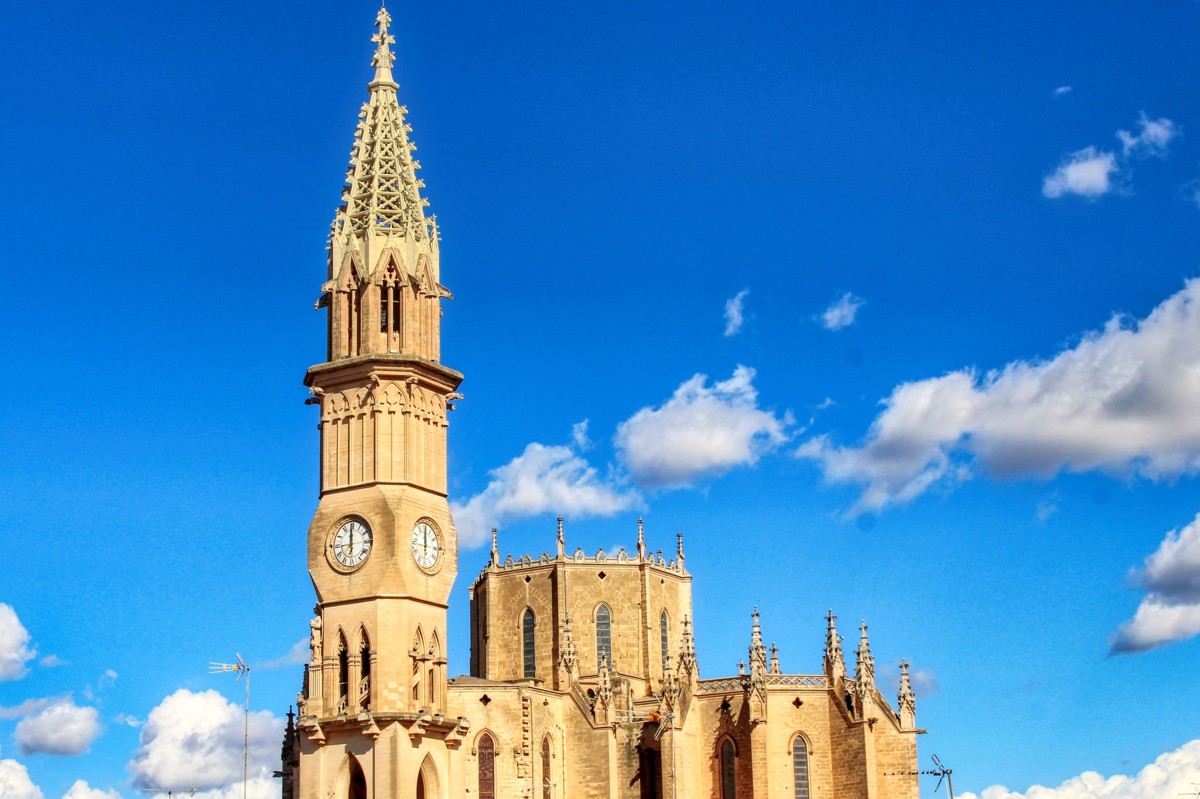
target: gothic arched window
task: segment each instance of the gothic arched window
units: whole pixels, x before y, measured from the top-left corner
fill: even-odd
[[[543,799],[552,799],[551,768],[551,751],[550,736],[543,737],[541,757],[542,784],[543,788],[542,793]]]
[[[660,635],[661,655],[664,666],[664,669],[669,659],[669,622],[666,610],[663,610],[660,617]]]
[[[536,676],[535,641],[535,616],[532,610],[527,608],[522,618],[523,677],[531,678]]]
[[[798,734],[793,743],[792,752],[794,773],[795,799],[809,799],[808,749],[805,739]]]
[[[495,799],[495,745],[493,740],[486,732],[480,739],[477,746],[478,764],[478,791],[479,799]]]
[[[596,609],[595,620],[596,634],[597,664],[606,659],[609,666],[612,667],[611,624],[612,617],[611,612],[607,605],[602,604]]]
[[[370,706],[371,680],[371,668],[370,643],[365,628],[360,632],[360,677],[358,689],[358,700],[361,707],[367,710]]]
[[[346,713],[348,703],[349,689],[349,650],[344,633],[339,631],[338,644],[338,699],[337,714]]]
[[[720,746],[720,771],[721,799],[736,799],[736,765],[735,761],[736,751],[732,740],[726,738]]]

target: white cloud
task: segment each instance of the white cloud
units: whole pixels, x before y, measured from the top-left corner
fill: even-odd
[[[14,735],[22,753],[26,755],[40,753],[60,755],[77,755],[87,750],[91,744],[101,733],[97,710],[92,707],[77,707],[70,698],[53,703],[17,723]]]
[[[1067,194],[1075,194],[1091,198],[1105,194],[1112,189],[1111,176],[1118,171],[1115,155],[1111,152],[1099,151],[1093,145],[1070,154],[1058,167],[1055,172],[1044,179],[1042,193],[1049,198],[1057,198]]]
[[[1180,134],[1179,128],[1172,120],[1165,118],[1150,120],[1144,112],[1139,115],[1137,135],[1125,130],[1118,130],[1116,136],[1122,143],[1124,156],[1165,158],[1168,154],[1169,143]]]
[[[0,603],[0,681],[19,679],[29,673],[26,664],[36,656],[36,652],[30,645],[30,636],[21,623],[14,609],[8,604]]]
[[[42,667],[49,668],[54,668],[69,665],[69,663],[54,654],[52,654],[42,658],[39,662]]]
[[[685,487],[700,478],[720,475],[737,466],[752,465],[764,454],[776,448],[788,439],[786,429],[793,423],[789,413],[781,417],[757,407],[757,393],[752,384],[755,371],[739,364],[730,379],[709,386],[707,375],[698,374],[682,384],[662,406],[643,408],[618,426],[615,440],[622,462],[636,481],[646,488]]]
[[[1196,783],[1200,783],[1200,739],[1185,744],[1177,749],[1159,756],[1153,763],[1145,766],[1136,776],[1116,775],[1106,778],[1096,772],[1088,771],[1067,780],[1054,788],[1035,785],[1022,794],[1000,785],[985,788],[980,794],[968,792],[958,794],[959,799],[1162,799],[1166,797],[1195,796]]]
[[[182,688],[166,698],[151,711],[141,732],[139,749],[128,765],[135,786],[141,788],[188,786],[208,793],[197,793],[197,797],[241,797],[244,710],[212,690],[196,693]],[[250,785],[252,797],[278,796],[278,784],[271,781],[270,774],[279,764],[279,748],[283,732],[283,721],[266,710],[250,713],[249,740],[249,759],[254,777]]]
[[[610,515],[638,504],[641,498],[612,475],[602,476],[570,446],[547,446],[536,442],[529,444],[521,455],[490,473],[491,480],[486,488],[463,504],[452,503],[452,511],[462,546],[476,546],[487,540],[489,530],[509,520],[551,512],[580,517]]]
[[[1147,591],[1133,618],[1121,625],[1113,636],[1111,650],[1115,653],[1143,651],[1168,642],[1189,638],[1200,633],[1200,513],[1192,522],[1181,530],[1170,531],[1153,554],[1147,558],[1143,566],[1134,576],[1137,583]]]
[[[0,796],[4,799],[44,799],[43,793],[30,779],[26,767],[14,759],[0,759]]]
[[[106,790],[102,790],[90,787],[86,781],[82,780],[77,780],[62,798],[64,799],[121,799],[120,795],[117,791],[110,789]]]
[[[586,419],[572,426],[572,440],[576,448],[581,451],[586,451],[592,448],[593,444],[588,435],[589,420]]]
[[[1053,92],[1053,96],[1058,97],[1062,96],[1071,92],[1073,87],[1069,85],[1061,85],[1063,86],[1056,87]]]
[[[854,324],[858,310],[865,304],[865,300],[847,292],[840,298],[832,303],[821,315],[821,322],[825,329],[833,331],[842,329]]]
[[[724,311],[725,325],[724,336],[731,337],[740,331],[744,321],[744,302],[749,293],[749,289],[743,289],[726,301]]]
[[[1193,279],[1139,322],[1114,316],[1102,331],[1085,336],[1078,344],[1048,361],[1016,361],[981,378],[971,368],[898,386],[884,402],[885,410],[874,419],[862,447],[839,447],[827,435],[808,440],[796,454],[819,462],[828,481],[860,484],[865,487],[853,513],[911,500],[939,482],[952,484],[970,476],[972,460],[994,475],[1050,477],[1064,469],[1077,472],[1101,470],[1165,480],[1200,471],[1200,323],[1200,279]]]

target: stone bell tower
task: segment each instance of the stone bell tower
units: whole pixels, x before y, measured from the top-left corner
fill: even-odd
[[[439,362],[441,300],[451,295],[440,283],[439,238],[434,217],[426,218],[405,108],[397,100],[389,14],[380,8],[369,98],[360,111],[345,185],[330,233],[328,272],[317,307],[328,312],[328,359],[310,368],[304,380],[320,410],[320,500],[308,534],[308,568],[318,599],[311,625],[311,653],[294,734],[295,768],[290,793],[297,799],[376,796],[420,797],[440,795],[438,774],[447,774],[447,749],[457,747],[466,723],[446,717],[446,605],[457,570],[457,538],[446,495],[446,418],[462,376]]]

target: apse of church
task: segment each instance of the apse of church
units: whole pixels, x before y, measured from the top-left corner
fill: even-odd
[[[746,654],[729,676],[701,679],[683,535],[660,536],[638,520],[628,528],[629,549],[587,551],[569,539],[563,518],[556,521],[553,546],[540,554],[502,555],[497,535],[465,599],[471,603],[470,676],[448,677],[447,636],[447,610],[458,569],[457,535],[447,500],[446,433],[462,375],[441,363],[439,318],[450,293],[442,284],[439,232],[427,208],[405,109],[398,100],[388,11],[379,10],[367,100],[359,114],[346,181],[330,232],[327,272],[316,306],[327,314],[327,360],[309,368],[305,381],[319,416],[320,497],[308,535],[308,569],[318,599],[310,623],[310,660],[282,750],[283,799],[499,799],[677,799],[916,799],[916,702],[904,662],[894,706],[878,690],[867,625],[860,625],[851,668],[832,611],[824,619],[824,655],[818,673],[789,673],[775,644],[768,645],[757,609],[749,616]]]

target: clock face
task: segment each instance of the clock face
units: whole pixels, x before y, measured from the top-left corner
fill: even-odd
[[[411,547],[414,559],[419,567],[425,570],[431,570],[438,561],[441,552],[440,539],[434,528],[426,520],[416,523],[411,536]]]
[[[366,560],[370,553],[373,541],[372,534],[368,526],[362,520],[352,519],[345,522],[334,534],[331,546],[334,556],[338,563],[345,567],[351,568],[359,566]]]

